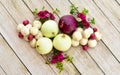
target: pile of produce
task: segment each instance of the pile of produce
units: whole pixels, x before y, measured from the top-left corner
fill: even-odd
[[[91,19],[86,17],[87,13],[88,15],[88,11],[89,10],[85,9],[81,12],[80,13],[74,5],[71,6],[70,14],[62,16],[59,20],[59,22],[57,22],[56,23],[54,14],[46,10],[39,11],[39,13],[37,9],[33,12],[36,18],[37,17],[33,22],[29,22],[29,20],[24,20],[23,23],[19,24],[18,23],[17,29],[18,33],[18,37],[25,40],[26,41],[28,41],[31,47],[36,49],[36,51],[40,54],[46,54],[48,58],[46,63],[49,64],[58,64],[55,66],[59,69],[60,73],[64,68],[63,67],[63,60],[70,61],[71,63],[73,58],[63,53],[67,51],[72,47],[82,46],[82,48],[85,52],[86,51],[90,48],[92,48],[96,47],[98,41],[101,40],[102,37],[101,34],[96,27],[92,26],[95,24],[95,19],[93,18]]]

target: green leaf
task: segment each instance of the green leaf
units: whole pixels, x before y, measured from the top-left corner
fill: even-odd
[[[44,7],[43,5],[42,10],[45,10],[45,6]]]
[[[53,14],[57,14],[60,13],[60,10],[56,8],[57,9],[53,9]]]
[[[90,22],[90,24],[95,24],[95,19],[93,17]]]
[[[82,12],[84,15],[87,15],[89,11],[85,8],[84,8]]]
[[[57,54],[61,51],[59,51],[55,49],[53,49],[53,56],[59,55]]]
[[[58,68],[60,74],[64,69],[63,64],[63,63],[64,62],[57,62],[56,64],[56,68]]]
[[[78,27],[84,28],[84,25],[82,24],[80,23],[82,22],[78,22]]]
[[[48,60],[44,63],[49,64],[50,64],[50,62]]]
[[[70,14],[78,13],[78,7],[77,7],[73,4],[71,4],[70,9]]]
[[[68,56],[64,59],[68,62],[71,62],[72,64],[73,60],[73,57]]]
[[[44,18],[46,19],[41,19],[39,20],[43,23],[42,24],[46,21],[50,19],[48,18]]]
[[[39,9],[35,8],[32,13],[35,15],[39,14],[38,13],[38,10]]]

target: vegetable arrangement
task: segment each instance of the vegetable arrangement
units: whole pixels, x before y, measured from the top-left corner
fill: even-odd
[[[24,20],[23,23],[19,24],[18,23],[17,29],[18,33],[18,37],[25,40],[29,42],[31,47],[35,48],[38,53],[41,54],[45,54],[47,55],[47,59],[46,63],[49,64],[56,64],[56,68],[58,68],[60,73],[64,68],[63,65],[63,60],[65,60],[68,62],[72,62],[72,60],[73,58],[66,54],[64,52],[69,50],[71,46],[76,47],[80,45],[81,45],[84,51],[88,50],[88,48],[94,48],[97,44],[98,41],[101,40],[102,36],[100,32],[99,32],[97,28],[93,27],[93,26],[95,23],[95,19],[93,18],[91,19],[86,17],[87,13],[88,15],[88,10],[84,8],[82,12],[77,11],[78,7],[76,7],[73,5],[71,5],[70,15],[65,15],[61,17],[58,23],[55,20],[54,12],[55,14],[60,11],[57,9],[52,12],[54,13],[52,13],[48,11],[43,9],[42,11],[38,11],[36,8],[33,12],[36,18],[31,24],[28,20]]]

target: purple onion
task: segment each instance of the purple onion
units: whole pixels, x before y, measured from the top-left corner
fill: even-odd
[[[77,26],[77,22],[75,18],[71,15],[66,15],[62,17],[61,17],[59,21],[59,28],[61,31],[62,32],[67,34],[71,34],[76,30]]]

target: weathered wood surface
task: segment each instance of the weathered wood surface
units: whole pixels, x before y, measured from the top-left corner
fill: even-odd
[[[0,0],[0,75],[115,75],[120,75],[120,47],[119,49],[120,43],[120,0],[70,0]],[[23,19],[28,19],[32,22],[34,19],[32,12],[37,7],[40,11],[44,5],[46,10],[53,11],[51,10],[57,8],[60,10],[60,14],[56,15],[56,21],[58,21],[60,17],[69,13],[71,3],[74,3],[77,7],[78,5],[80,12],[84,7],[88,9],[89,9],[89,17],[95,17],[96,23],[96,27],[98,27],[101,32],[103,36],[102,41],[99,42],[96,48],[92,49],[88,51],[82,51],[81,47],[71,48],[67,53],[73,57],[74,57],[73,63],[71,64],[65,63],[65,71],[64,71],[60,74],[59,74],[57,68],[56,70],[55,65],[49,65],[45,64],[45,56],[40,55],[33,49],[29,46],[28,42],[26,42],[18,38],[16,28],[17,24],[21,23]]]

